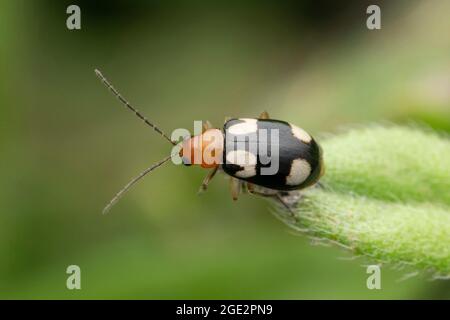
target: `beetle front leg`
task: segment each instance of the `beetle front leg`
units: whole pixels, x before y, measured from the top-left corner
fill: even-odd
[[[207,190],[208,185],[209,183],[213,178],[217,172],[219,167],[220,166],[216,166],[216,167],[212,169],[204,179],[202,183],[198,192],[199,194],[202,193]]]
[[[203,122],[202,123],[202,133],[203,133],[209,129],[212,129],[213,127],[211,123],[209,123],[211,122],[207,120]]]
[[[259,116],[258,119],[270,119],[270,117],[267,111],[263,111]]]

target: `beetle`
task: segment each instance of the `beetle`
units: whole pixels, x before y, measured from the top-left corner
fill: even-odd
[[[187,166],[196,165],[210,170],[201,185],[199,192],[204,192],[217,172],[221,171],[230,176],[230,187],[233,200],[237,200],[242,189],[252,194],[275,199],[293,214],[292,207],[285,199],[292,193],[316,184],[324,172],[323,158],[321,148],[311,135],[304,130],[286,121],[271,119],[266,111],[262,112],[258,118],[236,118],[226,119],[222,129],[214,128],[209,121],[203,122],[202,133],[185,138],[179,143],[173,140],[154,124],[145,117],[124,98],[102,74],[99,70],[95,69],[96,75],[124,106],[133,112],[140,119],[173,145],[177,151],[151,166],[142,172],[121,189],[102,211],[106,213],[136,182],[155,169],[177,156],[181,159],[182,163]]]

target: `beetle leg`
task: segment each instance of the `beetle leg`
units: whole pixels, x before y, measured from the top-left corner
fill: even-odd
[[[202,133],[203,133],[207,130],[213,128],[212,123],[211,125],[210,121],[206,120],[207,121],[202,122]]]
[[[261,119],[270,119],[270,117],[267,111],[263,111],[259,116],[258,118]]]
[[[241,183],[239,179],[232,177],[230,179],[230,189],[232,197],[232,199],[236,201],[237,200],[241,190]]]
[[[267,198],[271,198],[278,202],[279,203],[289,212],[289,216],[296,222],[298,222],[298,218],[296,217],[295,212],[292,207],[292,206],[287,203],[283,198],[279,192],[275,193],[276,194],[267,193],[257,190],[255,190],[253,184],[252,186],[252,190],[248,189],[249,190],[251,194],[258,195]],[[246,188],[249,188],[250,183],[248,183]]]
[[[253,189],[255,189],[253,184],[249,182],[246,183],[247,189],[247,191],[250,193],[254,193],[255,190]]]
[[[216,167],[212,169],[204,179],[202,182],[202,183],[198,192],[199,194],[205,191],[206,191],[207,188],[209,183],[215,175],[217,173],[219,166],[216,166]]]
[[[284,200],[278,192],[274,197],[289,211],[291,218],[298,222],[298,220],[292,207],[287,203]]]

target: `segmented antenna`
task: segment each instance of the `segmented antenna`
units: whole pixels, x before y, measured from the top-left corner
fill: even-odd
[[[146,175],[152,171],[165,163],[172,158],[175,154],[173,154],[169,156],[154,164],[148,168],[146,169],[137,176],[134,178],[119,191],[103,210],[103,214],[106,214],[111,208],[132,186]]]
[[[95,73],[99,78],[112,93],[130,110],[145,123],[152,128],[159,134],[167,140],[173,145],[177,144],[169,138],[164,132],[155,125],[152,123],[128,102],[112,85],[102,74],[98,69],[95,69]]]

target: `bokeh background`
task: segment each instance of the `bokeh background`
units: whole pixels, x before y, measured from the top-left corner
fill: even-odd
[[[228,193],[228,181],[223,175],[215,179],[206,194],[195,195],[205,172],[199,168],[169,165],[151,173],[106,216],[100,214],[105,203],[136,173],[168,154],[171,146],[127,112],[99,82],[92,69],[99,68],[131,102],[168,132],[177,127],[192,130],[193,120],[208,119],[219,128],[226,116],[252,117],[267,109],[272,117],[292,121],[320,139],[345,127],[376,122],[419,123],[443,132],[450,132],[450,1],[346,1],[214,1],[9,1],[0,1],[0,298],[161,298],[259,298],[270,299],[361,298],[375,299],[450,298],[449,281],[431,281],[427,274],[401,280],[409,271],[382,266],[382,290],[367,290],[365,265],[371,261],[356,259],[340,248],[314,245],[310,239],[290,231],[270,213],[269,204],[262,199],[243,195],[235,204]],[[74,263],[82,267],[82,291],[66,290],[66,267]],[[366,28],[366,7],[374,3],[382,7],[382,30],[370,31]],[[82,16],[82,30],[66,30],[67,5],[79,4]]]

